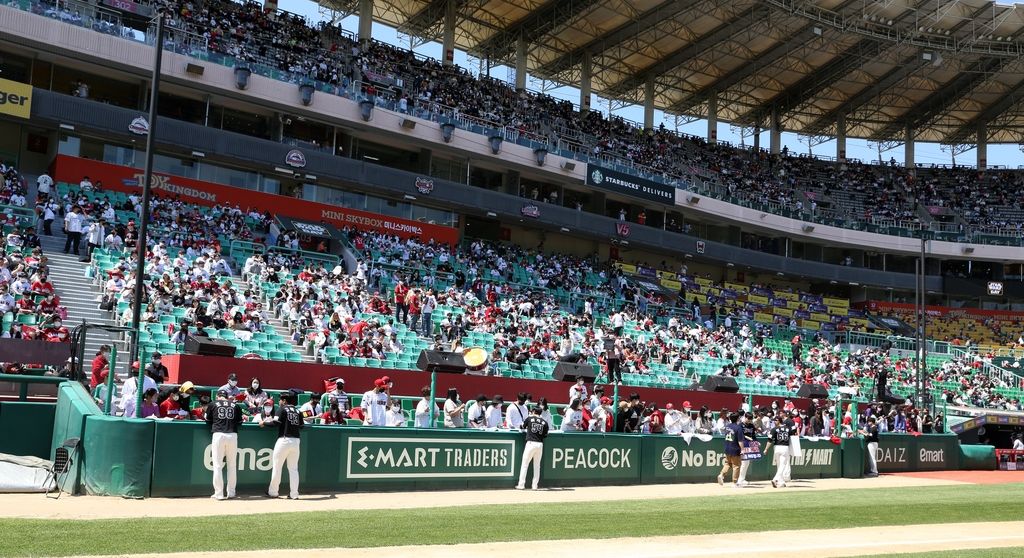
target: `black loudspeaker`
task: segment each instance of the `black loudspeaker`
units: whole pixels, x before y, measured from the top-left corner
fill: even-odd
[[[184,345],[184,353],[208,356],[212,356],[235,357],[236,347],[228,341],[223,339],[189,335],[186,339]]]
[[[828,399],[829,395],[828,390],[822,386],[817,384],[804,384],[798,389],[797,396],[801,398],[811,398]]]
[[[445,373],[454,373],[461,374],[466,371],[466,366],[463,354],[454,352],[446,352],[427,350],[422,350],[417,362],[417,366],[420,370],[427,371],[435,371]]]
[[[736,393],[739,391],[739,387],[735,379],[730,376],[711,375],[706,378],[704,385],[704,391],[730,393]]]
[[[587,382],[593,383],[596,378],[596,373],[592,365],[585,363],[558,362],[555,367],[552,374],[555,380],[575,382],[577,378],[582,377]]]

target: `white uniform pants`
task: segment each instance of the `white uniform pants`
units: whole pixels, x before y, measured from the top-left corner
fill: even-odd
[[[741,462],[739,475],[738,484],[743,484],[746,480],[746,475],[750,465],[752,461],[746,460]]]
[[[774,448],[774,454],[777,466],[777,472],[773,480],[777,483],[785,485],[786,479],[790,477],[790,462],[789,447],[787,446],[776,445]]]
[[[519,488],[525,488],[527,473],[531,460],[533,463],[533,477],[532,486],[535,490],[538,488],[541,469],[541,460],[543,452],[543,442],[526,442],[522,463],[518,485]]]
[[[226,459],[227,475],[227,486],[226,495],[230,498],[235,498],[237,473],[237,433],[227,433],[215,432],[212,436],[212,454],[214,495],[218,500],[225,496],[223,477],[223,467]]]
[[[870,442],[867,445],[868,461],[870,465],[870,473],[877,476],[877,460],[878,442]]]
[[[278,439],[275,445],[272,457],[272,476],[268,492],[270,496],[277,497],[281,479],[283,465],[287,462],[290,489],[289,496],[293,498],[298,498],[299,477],[298,466],[300,452],[300,439],[283,437]]]

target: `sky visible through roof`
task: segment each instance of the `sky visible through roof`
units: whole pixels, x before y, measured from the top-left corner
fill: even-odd
[[[1021,150],[1017,144],[990,144],[988,148],[988,164],[1016,167],[1021,157]],[[915,146],[915,162],[927,166],[933,164],[950,164],[952,160],[951,153],[941,150],[939,144],[918,142]],[[314,22],[323,20],[318,11],[317,4],[310,0],[278,0],[280,9],[307,17]],[[868,161],[879,160],[879,153],[863,139],[847,138],[847,157]],[[372,28],[373,38],[386,43],[410,48],[408,42],[401,41],[396,30],[375,21]],[[808,153],[808,145],[796,134],[784,132],[782,136],[782,145],[787,147],[791,152]],[[636,122],[643,122],[643,106],[632,105],[614,110],[615,115]],[[741,138],[728,123],[719,122],[717,135],[720,141],[726,141],[738,146],[741,142]],[[548,89],[547,94],[579,104],[579,90],[575,87],[561,87],[556,89]],[[678,127],[679,132],[697,136],[707,136],[707,121],[702,119]],[[439,60],[442,54],[441,43],[431,42],[414,49],[418,53]],[[836,153],[836,143],[834,139],[809,149],[813,154],[834,157]],[[905,159],[903,145],[881,153],[881,160],[888,161],[893,158],[900,163]],[[975,149],[956,155],[957,164],[975,165],[977,156]],[[497,66],[490,69],[490,76],[508,81],[513,74],[507,66]],[[675,129],[672,116],[655,110],[655,126],[663,122],[667,128]],[[349,16],[341,21],[342,28],[353,33],[358,29],[358,16]],[[464,51],[456,50],[454,62],[465,69],[471,66]],[[607,114],[608,102],[595,95],[591,107]],[[769,132],[763,131],[760,138],[760,146],[766,149],[769,145]],[[745,139],[747,147],[752,144],[753,138],[749,137]],[[528,88],[537,90],[528,80]],[[1014,2],[999,2],[1010,5]]]

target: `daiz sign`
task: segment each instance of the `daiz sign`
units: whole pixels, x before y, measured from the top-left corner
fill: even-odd
[[[608,191],[669,205],[675,205],[675,187],[634,176],[588,163],[586,184],[588,185]]]
[[[357,436],[348,438],[345,468],[345,477],[349,479],[460,478],[475,477],[509,477],[514,476],[515,440],[463,440],[447,438],[425,438],[365,437]]]
[[[29,118],[31,112],[32,86],[4,79],[0,79],[0,113],[14,116],[22,118]]]

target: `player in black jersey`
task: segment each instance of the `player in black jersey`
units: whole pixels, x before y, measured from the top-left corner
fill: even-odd
[[[546,420],[541,417],[541,406],[535,405],[521,427],[526,432],[526,441],[519,481],[515,489],[524,490],[529,463],[533,462],[533,477],[532,486],[533,490],[538,490],[543,449],[543,442],[548,434],[549,427]]]
[[[238,426],[243,420],[241,411],[237,406],[234,401],[230,400],[226,391],[222,390],[217,392],[217,400],[210,403],[205,410],[205,420],[211,428],[212,442],[213,484],[215,491],[212,497],[217,500],[225,500],[225,494],[222,469],[225,459],[227,467],[227,480],[226,499],[235,499],[237,471],[237,436]]]
[[[765,449],[765,455],[774,444],[775,448],[774,456],[777,464],[777,473],[771,482],[773,487],[786,486],[785,480],[789,477],[790,461],[789,448],[792,431],[792,426],[786,423],[789,421],[780,415],[774,416],[774,426],[769,432],[769,442]]]
[[[277,498],[280,485],[283,465],[287,462],[289,477],[289,499],[298,499],[299,476],[298,469],[298,464],[300,453],[300,432],[304,425],[301,415],[294,406],[297,400],[297,395],[291,391],[280,394],[280,405],[273,421],[277,424],[279,429],[278,438],[273,451],[272,462],[272,477],[267,495],[272,498]],[[271,421],[260,422],[261,427],[271,423]]]

